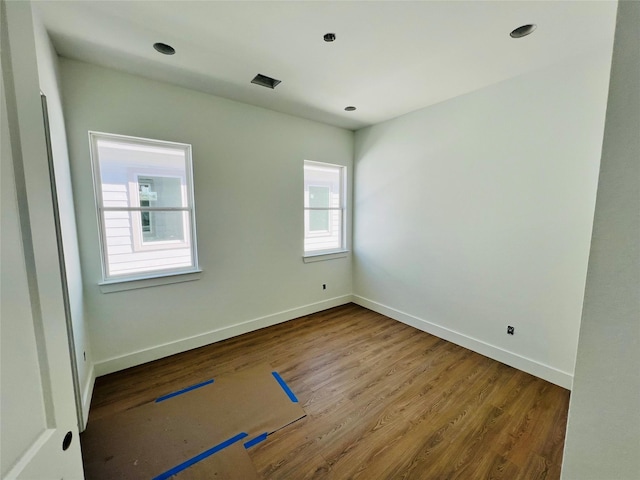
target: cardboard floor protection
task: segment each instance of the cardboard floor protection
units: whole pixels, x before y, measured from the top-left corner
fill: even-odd
[[[265,436],[305,416],[304,411],[286,385],[268,365],[261,365],[238,372],[214,378],[210,381],[178,392],[169,392],[154,402],[90,422],[82,436],[82,446],[86,480],[139,479],[156,479],[169,478],[175,474],[179,478],[206,478],[249,479],[256,478],[256,472],[244,446],[261,441]]]

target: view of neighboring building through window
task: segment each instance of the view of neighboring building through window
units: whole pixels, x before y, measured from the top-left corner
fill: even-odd
[[[305,227],[304,236],[304,252],[311,255],[343,251],[345,247],[344,243],[345,203],[345,167],[331,164],[308,161],[304,161],[304,223]]]
[[[195,232],[191,151],[190,145],[109,134],[90,132],[96,199],[100,229],[104,280],[115,280],[135,278],[145,278],[169,274],[196,271],[198,267]]]

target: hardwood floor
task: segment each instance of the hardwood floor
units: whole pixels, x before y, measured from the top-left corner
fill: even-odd
[[[296,394],[308,416],[275,433],[249,451],[260,477],[267,479],[458,479],[559,480],[569,399],[569,391],[361,307],[349,304],[99,378],[95,386],[89,421],[148,402],[165,393],[259,362],[266,362],[278,371]]]

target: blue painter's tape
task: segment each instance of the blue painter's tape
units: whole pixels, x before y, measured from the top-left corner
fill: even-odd
[[[166,480],[198,462],[206,458],[248,436],[248,433],[243,432],[207,450],[192,458],[153,478],[152,480]]]
[[[277,372],[273,371],[272,374],[277,381],[293,403],[298,403],[298,400],[295,395],[291,390],[286,383],[280,376]]]
[[[215,381],[212,379],[201,383],[187,387],[181,390],[167,394],[156,399],[155,402],[157,403],[168,399],[202,387],[213,383]]]
[[[265,432],[260,435],[244,443],[245,450],[246,449],[248,449],[257,444],[267,439],[267,432]]]

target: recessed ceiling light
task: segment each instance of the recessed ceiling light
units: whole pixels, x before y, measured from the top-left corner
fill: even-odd
[[[510,32],[510,36],[513,38],[521,38],[526,36],[530,34],[535,30],[537,26],[534,24],[527,24],[519,27]]]
[[[154,49],[160,53],[161,53],[165,55],[171,55],[175,54],[175,49],[169,45],[164,43],[158,42],[153,45]]]
[[[335,33],[326,33],[323,37],[324,41],[327,42],[331,42],[335,41],[336,37]]]
[[[348,106],[343,110],[348,111],[355,111],[356,109],[356,107],[354,106]]]

